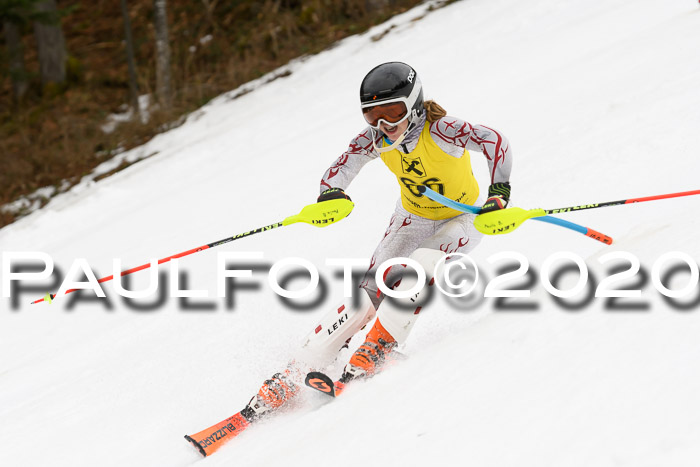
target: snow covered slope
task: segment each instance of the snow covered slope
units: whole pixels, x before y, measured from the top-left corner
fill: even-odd
[[[366,71],[386,60],[405,60],[419,71],[427,97],[437,100],[452,115],[500,129],[514,147],[513,202],[518,206],[551,208],[698,189],[700,129],[700,10],[692,0],[464,0],[425,15],[427,6],[419,7],[321,54],[286,66],[290,73],[234,100],[236,90],[213,101],[182,125],[130,153],[155,155],[101,182],[81,184],[37,212],[0,231],[2,252],[42,251],[50,255],[65,275],[76,258],[85,258],[99,277],[111,274],[113,257],[129,267],[278,221],[315,200],[321,175],[363,125],[356,92]],[[700,460],[700,376],[700,323],[696,305],[684,310],[667,303],[651,282],[653,265],[672,250],[700,260],[699,196],[573,213],[561,216],[613,236],[616,244],[607,246],[560,228],[530,221],[513,234],[485,239],[473,256],[490,280],[501,263],[490,265],[487,258],[503,250],[523,253],[538,274],[549,255],[567,250],[583,258],[599,284],[611,268],[599,262],[604,253],[627,252],[637,257],[648,276],[623,282],[629,289],[642,289],[641,297],[611,304],[601,297],[574,311],[556,303],[535,274],[530,298],[508,303],[528,302],[535,310],[500,310],[494,299],[481,300],[466,311],[442,298],[423,314],[404,350],[410,359],[367,382],[350,387],[342,398],[328,405],[321,395],[306,394],[299,409],[264,422],[201,462],[205,465],[307,465],[310,461],[346,465],[696,466]],[[265,378],[281,368],[315,320],[342,295],[342,284],[325,258],[368,257],[383,233],[398,193],[392,174],[378,161],[365,167],[349,190],[357,208],[347,220],[324,229],[294,224],[181,259],[180,267],[187,275],[187,289],[208,291],[209,298],[192,298],[186,306],[174,298],[150,310],[132,310],[106,285],[109,300],[27,306],[28,302],[58,288],[47,280],[37,290],[0,301],[0,466],[180,466],[199,462],[199,456],[182,438],[239,411]],[[271,290],[263,272],[252,275],[259,288],[235,290],[232,308],[217,297],[217,252],[264,252],[265,262],[300,256],[317,264],[330,289],[320,305],[309,311],[290,311]],[[471,154],[482,190],[488,185],[483,157]],[[132,287],[146,287],[148,272],[134,274]],[[686,272],[667,285],[678,290],[689,280]],[[522,279],[503,286],[524,287]],[[389,30],[380,41],[371,38]]]

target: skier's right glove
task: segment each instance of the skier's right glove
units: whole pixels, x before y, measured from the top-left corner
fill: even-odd
[[[343,189],[339,188],[331,188],[326,190],[321,193],[317,199],[317,203],[318,202],[326,201],[336,199],[346,199],[351,201],[351,198],[345,193]]]

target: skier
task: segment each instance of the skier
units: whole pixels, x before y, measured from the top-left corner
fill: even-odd
[[[435,265],[447,255],[454,253],[467,254],[477,246],[482,236],[473,225],[475,215],[459,212],[441,205],[422,195],[418,187],[426,186],[461,203],[474,204],[479,203],[479,188],[472,171],[468,149],[481,151],[487,159],[491,183],[481,213],[506,208],[510,195],[509,179],[512,163],[512,153],[508,140],[496,130],[448,116],[441,106],[430,100],[424,102],[421,82],[413,67],[399,61],[378,65],[366,75],[360,86],[361,111],[369,126],[351,141],[349,147],[322,176],[319,201],[349,197],[344,191],[364,165],[379,157],[398,178],[401,195],[383,238],[377,246],[359,292],[359,300],[347,299],[327,314],[306,338],[299,356],[285,370],[266,381],[248,406],[250,415],[257,416],[283,405],[298,393],[300,384],[308,369],[319,369],[331,363],[344,345],[378,315],[363,343],[353,354],[344,369],[340,383],[375,374],[396,346],[406,340],[417,318],[420,308],[407,312],[401,302],[410,303],[408,299],[384,300],[375,280],[376,267],[389,258],[408,257],[418,262],[427,274],[426,286],[410,299],[417,299],[432,282]],[[399,281],[394,290],[401,291],[411,287]]]

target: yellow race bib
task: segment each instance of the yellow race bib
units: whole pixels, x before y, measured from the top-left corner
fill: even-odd
[[[430,134],[430,123],[426,121],[417,145],[413,152],[405,154],[396,149],[382,153],[381,158],[387,166],[397,178],[401,191],[401,199],[403,207],[409,212],[430,219],[437,220],[451,218],[463,213],[452,209],[431,200],[419,193],[417,186],[425,185],[437,192],[458,202],[471,205],[477,200],[479,193],[479,188],[471,167],[469,152],[465,150],[461,158],[457,158],[444,152],[436,143]],[[383,147],[389,146],[384,140]]]

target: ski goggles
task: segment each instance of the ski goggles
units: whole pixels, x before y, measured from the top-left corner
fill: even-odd
[[[377,130],[382,121],[389,126],[394,126],[400,123],[408,117],[409,115],[404,99],[381,103],[376,104],[372,103],[368,104],[362,108],[363,115],[368,124]]]

